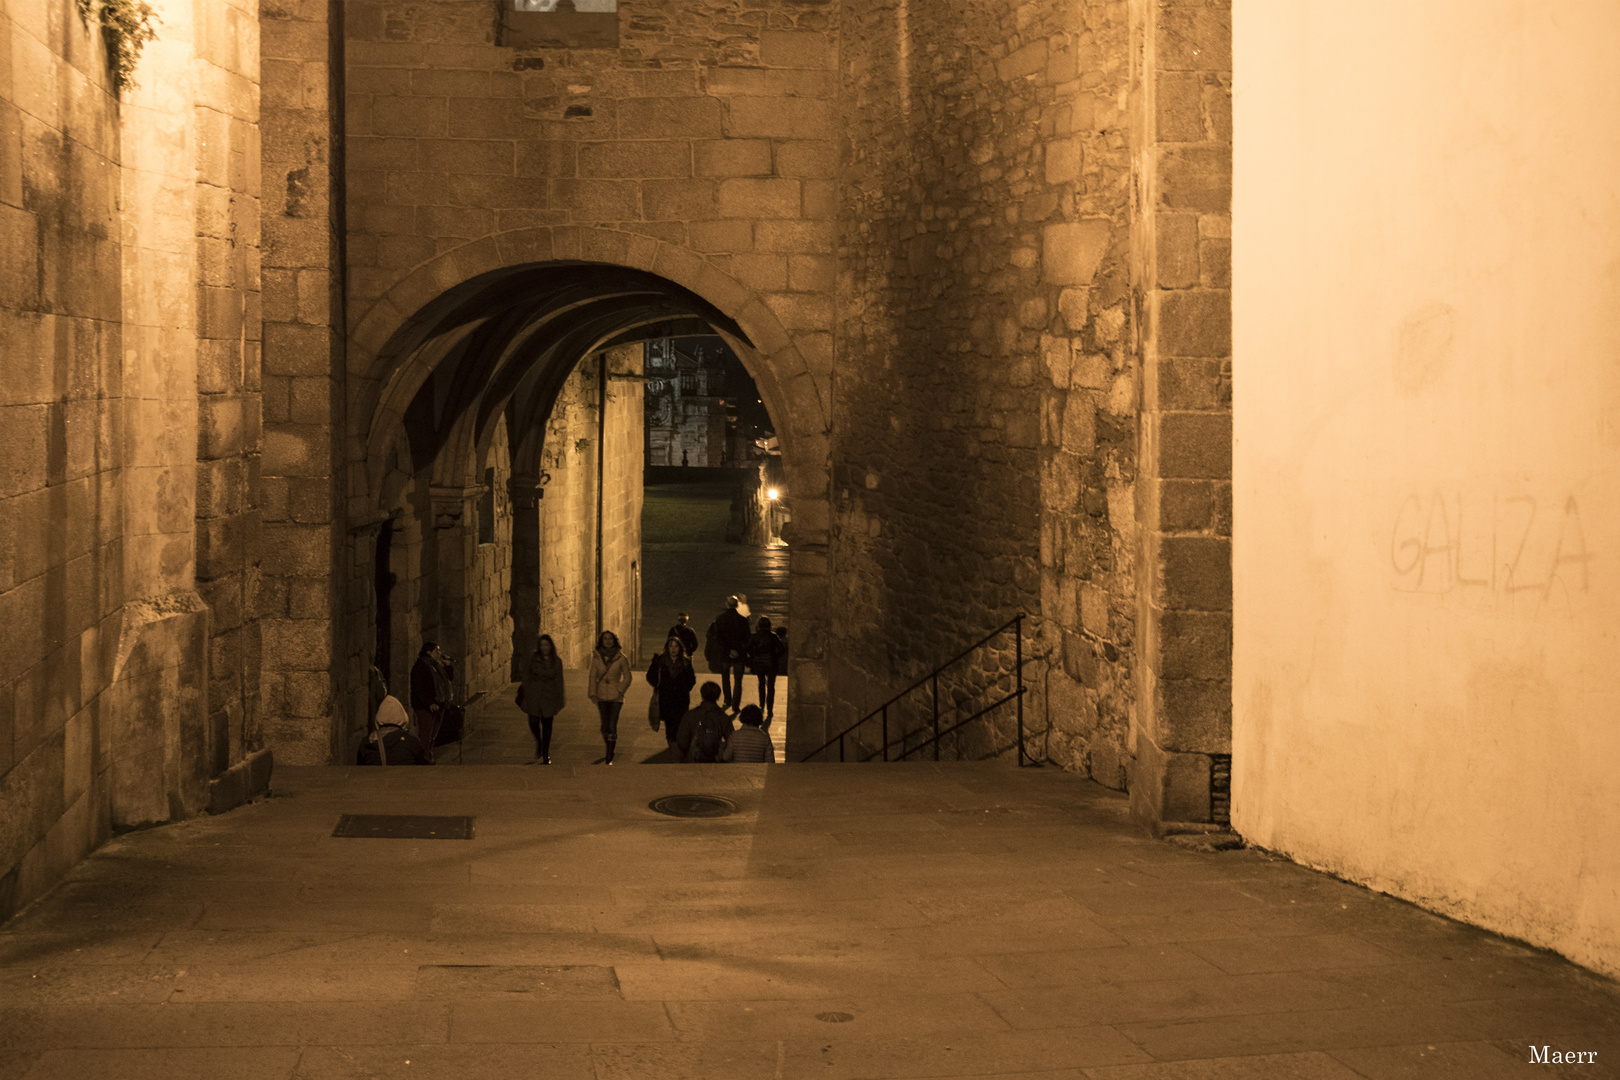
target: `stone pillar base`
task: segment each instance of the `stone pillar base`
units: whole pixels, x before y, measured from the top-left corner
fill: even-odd
[[[1212,819],[1211,778],[1213,761],[1209,755],[1164,750],[1143,733],[1140,738],[1129,781],[1132,818],[1158,837],[1180,825],[1210,823]]]

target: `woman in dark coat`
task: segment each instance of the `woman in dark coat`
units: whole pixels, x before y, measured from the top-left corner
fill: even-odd
[[[695,672],[681,640],[673,635],[667,640],[665,650],[657,656],[649,666],[645,679],[656,689],[659,716],[674,761],[682,759],[675,742],[681,722],[690,705],[690,695],[695,683]]]
[[[774,715],[775,682],[780,669],[785,647],[774,632],[769,618],[762,616],[757,622],[755,631],[749,639],[746,656],[749,666],[757,677],[759,700],[764,712],[764,725],[768,727]]]
[[[553,728],[553,720],[565,703],[563,665],[550,635],[541,634],[526,669],[521,688],[521,706],[528,715],[530,729],[536,740],[536,762],[550,765],[549,749]]]

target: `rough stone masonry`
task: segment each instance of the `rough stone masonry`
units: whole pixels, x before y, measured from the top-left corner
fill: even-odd
[[[1039,757],[1124,788],[1146,823],[1210,820],[1213,777],[1230,748],[1229,16],[1219,0],[874,0],[620,0],[616,43],[514,32],[510,6],[479,0],[158,3],[161,27],[121,97],[109,83],[104,40],[68,0],[41,0],[0,10],[0,688],[0,912],[37,895],[112,831],[198,812],[212,779],[264,747],[290,763],[345,761],[364,722],[373,662],[401,677],[423,632],[459,635],[468,690],[499,687],[512,644],[542,618],[541,578],[582,562],[562,491],[540,520],[546,462],[569,468],[580,362],[661,334],[719,331],[749,367],[781,434],[791,521],[792,751],[803,752],[994,624],[1025,612],[1029,723]],[[952,710],[1011,680],[1012,648],[1003,640],[944,688]],[[562,585],[571,635],[630,602],[621,580],[593,595]],[[1011,732],[1004,720],[953,747],[969,757],[1006,751]],[[640,441],[619,432],[601,468],[628,476]],[[629,497],[603,518],[628,536]]]

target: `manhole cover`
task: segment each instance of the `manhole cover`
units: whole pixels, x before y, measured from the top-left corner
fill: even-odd
[[[815,1018],[819,1021],[830,1023],[846,1023],[854,1020],[854,1015],[847,1012],[824,1012],[815,1014]]]
[[[651,810],[675,817],[706,818],[728,816],[737,810],[737,805],[727,799],[715,796],[683,794],[661,797],[648,804]]]
[[[470,839],[473,835],[473,818],[453,816],[375,815],[342,815],[333,836],[355,838]]]

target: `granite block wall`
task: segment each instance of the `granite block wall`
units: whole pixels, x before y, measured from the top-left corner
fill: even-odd
[[[1132,250],[1143,371],[1140,433],[1142,481],[1138,484],[1137,727],[1133,734],[1132,803],[1137,818],[1158,828],[1167,822],[1218,823],[1230,795],[1214,782],[1218,772],[1229,777],[1232,722],[1232,505],[1231,200],[1232,196],[1231,7],[1229,0],[1155,0],[1134,5],[1133,143],[1135,181],[1141,201]]]
[[[639,641],[639,575],[643,456],[642,347],[620,346],[585,358],[570,374],[547,423],[542,460],[548,478],[540,504],[540,631],[551,634],[566,665],[583,668],[599,629],[613,630],[633,658]],[[598,542],[605,543],[601,553],[601,591],[598,595]],[[606,416],[601,415],[603,385],[606,389]],[[599,532],[597,516],[599,496],[603,515]],[[598,365],[606,365],[606,380]]]
[[[1018,612],[1026,612],[1027,719],[1041,735],[1038,754],[1118,787],[1133,702],[1135,414],[1139,385],[1130,306],[1131,168],[1128,137],[1129,21],[1124,3],[992,5],[895,1],[842,7],[840,111],[838,351],[833,458],[835,596],[853,617],[840,621],[832,669],[843,724]],[[965,715],[984,702],[976,688],[1010,689],[1012,640],[1007,635],[972,657],[949,694],[951,715]],[[1003,709],[991,731],[958,748],[971,756],[1010,752],[1012,710]],[[912,707],[905,723],[920,724],[924,710]]]

